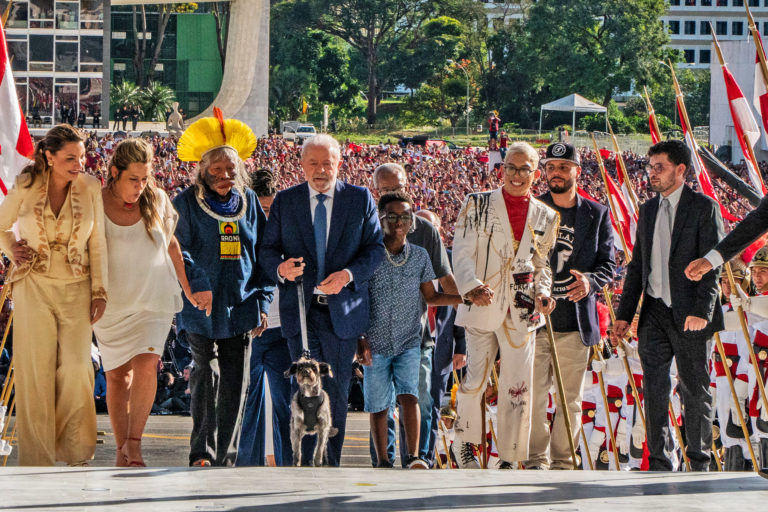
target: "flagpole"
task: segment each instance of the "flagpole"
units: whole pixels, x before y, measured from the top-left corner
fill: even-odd
[[[611,192],[607,182],[607,178],[603,160],[601,156],[593,132],[592,136],[592,140],[595,150],[599,168],[606,190],[606,196],[608,200],[608,204],[609,208],[612,213],[615,220],[619,224],[618,217],[614,209]],[[620,225],[619,225],[617,231],[618,231],[621,241],[625,256],[625,260],[628,264],[631,260],[631,253],[628,249],[628,245]]]
[[[748,5],[748,1],[744,3],[748,18],[748,26],[756,46],[756,49],[764,84],[766,85],[766,89],[768,89],[768,65],[766,62],[766,58],[763,46],[762,47],[761,39],[756,26],[755,22]]]
[[[693,138],[693,134],[688,115],[687,110],[684,103],[682,91],[676,76],[673,64],[670,59],[668,67],[669,67],[672,75],[677,101],[676,105],[680,111],[681,122],[685,125],[686,131],[691,133],[691,137]],[[694,158],[698,157],[694,154]]]
[[[616,173],[621,172],[624,180],[627,184],[627,188],[629,192],[629,196],[633,206],[634,211],[638,211],[638,201],[631,186],[631,182],[629,178],[625,163],[621,154],[617,139],[612,129],[610,122],[608,122],[608,127],[619,164],[619,168]]]
[[[13,2],[10,0],[5,10],[0,18],[0,28],[4,29],[10,14],[10,10]]]
[[[655,117],[655,111],[652,105],[646,86],[644,86],[645,101],[646,105],[649,115],[654,133],[659,140],[661,140],[661,132]]]

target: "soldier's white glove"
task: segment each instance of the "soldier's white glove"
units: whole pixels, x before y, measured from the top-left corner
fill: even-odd
[[[604,442],[606,437],[605,433],[597,429],[593,429],[588,444],[589,452],[594,463],[599,455],[600,449]]]
[[[642,423],[638,417],[633,426],[632,431],[632,442],[635,448],[642,449],[643,443],[645,439],[645,431]]]
[[[7,457],[5,456],[10,456],[10,455],[12,451],[12,447],[8,441],[4,440],[0,440],[0,456]]]
[[[606,366],[604,362],[600,360],[593,360],[592,363],[592,370],[596,372],[602,373],[605,367]]]
[[[615,434],[616,445],[619,452],[625,454],[629,453],[629,440],[627,434],[627,422],[623,417],[619,422]]]
[[[743,403],[747,396],[748,392],[748,383],[739,379],[734,379],[734,387],[738,400],[738,404],[733,402],[730,404],[731,416],[732,421],[736,426],[741,426],[741,422],[739,420],[739,416],[738,409],[741,409],[743,416],[744,414]]]
[[[743,297],[740,295],[731,294],[729,298],[733,310],[737,310],[740,306],[744,311],[748,311],[748,300],[747,296]]]
[[[625,342],[619,345],[618,349],[626,353],[627,357],[635,358],[639,358],[637,347],[629,343]]]

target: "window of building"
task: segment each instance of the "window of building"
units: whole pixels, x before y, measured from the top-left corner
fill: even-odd
[[[702,64],[709,64],[711,60],[711,51],[708,49],[701,49],[699,52],[699,63]]]
[[[53,35],[29,35],[29,60],[35,62],[53,62]]]
[[[680,22],[677,20],[670,20],[668,23],[669,34],[679,34],[680,32]]]
[[[768,22],[764,23],[763,24],[763,32],[762,32],[764,36],[768,36]]]
[[[701,0],[701,6],[711,6],[712,4],[712,0]]]
[[[54,4],[53,0],[31,0],[29,3],[29,18],[32,20],[53,20],[54,14]]]
[[[717,21],[715,25],[716,36],[717,35],[727,35],[728,31],[727,30],[727,22],[723,21]]]
[[[743,22],[741,21],[736,21],[732,22],[732,35],[736,36],[740,36],[743,35]]]
[[[56,29],[77,30],[79,27],[79,7],[78,3],[66,3],[58,2],[56,5]]]
[[[684,33],[687,35],[691,35],[696,33],[696,25],[695,21],[691,21],[689,20],[684,22]]]
[[[733,6],[736,7],[743,7],[743,0],[733,0]]]
[[[728,6],[728,0],[717,0],[717,6],[726,7]]]
[[[684,53],[684,58],[686,63],[692,64],[695,63],[695,50],[693,49],[685,49],[683,53]]]
[[[751,7],[758,7],[759,5],[759,0],[749,0],[748,5]]]
[[[711,34],[711,29],[710,25],[708,21],[702,21],[700,24],[700,34],[704,35],[708,35]]]
[[[28,6],[27,2],[12,2],[6,26],[8,28],[21,28],[26,29],[28,26]],[[4,13],[9,2],[0,1],[0,10]]]
[[[77,72],[78,56],[78,47],[77,43],[67,42],[56,42],[56,50],[55,71],[60,72]]]
[[[673,6],[679,6],[680,4],[680,0],[670,0],[670,5]]]
[[[27,54],[28,44],[26,40],[9,40],[7,43],[9,55],[12,60],[12,69],[15,71],[27,72],[28,57]]]
[[[47,122],[50,123],[53,110],[53,78],[47,77],[34,77],[29,78],[28,93],[28,108],[31,113],[38,112],[41,117],[48,117]]]
[[[100,36],[82,36],[80,42],[80,72],[98,72],[102,70],[103,48],[103,38]]]
[[[685,0],[685,5],[688,6],[695,6],[696,4],[696,0]]]

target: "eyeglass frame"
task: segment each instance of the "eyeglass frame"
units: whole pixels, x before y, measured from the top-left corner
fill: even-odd
[[[414,214],[415,213],[411,212],[401,215],[391,212],[383,214],[379,217],[380,221],[386,221],[390,224],[395,224],[398,220],[404,224],[414,224]],[[389,218],[391,216],[396,218],[393,220]]]
[[[518,176],[522,178],[526,178],[530,176],[535,173],[537,169],[531,168],[526,169],[522,168],[519,168],[509,164],[503,164],[502,168],[505,174],[509,174],[513,176]],[[525,170],[525,173],[521,172]]]

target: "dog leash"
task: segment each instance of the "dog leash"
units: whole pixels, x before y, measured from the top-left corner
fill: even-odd
[[[295,280],[297,288],[299,307],[299,315],[302,346],[302,357],[309,359],[310,357],[310,351],[308,346],[308,342],[306,320],[306,307],[304,290],[303,285],[303,276],[298,276]],[[300,266],[301,262],[295,262],[295,266]]]

